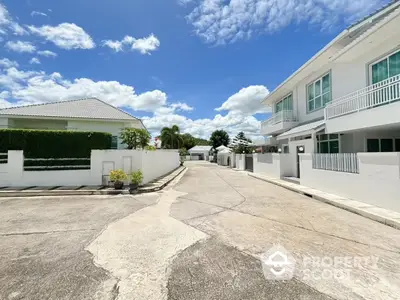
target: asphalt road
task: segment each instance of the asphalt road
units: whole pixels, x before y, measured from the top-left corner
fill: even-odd
[[[294,299],[304,300],[315,299],[400,299],[400,231],[343,210],[250,177],[244,172],[239,172],[205,162],[187,162],[188,170],[178,178],[163,192],[139,196],[39,198],[0,199],[0,299],[108,299],[169,300]],[[280,259],[272,264],[267,258],[278,250],[288,258],[288,264],[283,264]]]

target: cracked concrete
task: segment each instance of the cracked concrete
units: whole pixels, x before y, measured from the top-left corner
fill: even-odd
[[[111,299],[115,293],[114,287],[117,281],[109,272],[93,264],[93,256],[84,249],[104,228],[108,224],[146,206],[156,203],[158,199],[158,194],[134,197],[128,196],[64,197],[12,198],[0,200],[0,299],[26,299],[35,300],[52,299],[56,300],[63,299]]]
[[[196,242],[207,237],[207,235],[169,216],[170,206],[177,197],[184,194],[171,190],[162,193],[160,200],[157,205],[145,208],[109,225],[106,230],[86,248],[94,255],[95,262],[110,272],[120,280],[118,285],[119,291],[117,299],[159,300],[167,299],[167,269],[174,256]]]
[[[245,174],[204,162],[186,162],[189,170],[162,192],[136,196],[43,198],[29,199],[0,199],[0,275],[0,299],[90,299],[191,300],[280,299],[319,300],[336,299],[375,300],[400,299],[400,231],[340,209],[250,177]],[[293,279],[281,282],[266,280],[262,274],[261,255],[276,243],[287,249],[297,261]],[[326,268],[321,265],[306,265],[304,258],[318,259],[323,257],[378,258],[377,265],[369,264],[351,267],[347,277],[321,279],[314,276],[306,276],[307,269],[320,276]],[[345,267],[339,266],[333,270],[346,271]]]

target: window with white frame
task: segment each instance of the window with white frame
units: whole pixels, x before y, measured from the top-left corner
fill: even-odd
[[[307,85],[307,111],[310,112],[317,110],[324,107],[327,103],[331,102],[331,77],[330,72],[315,81]]]
[[[400,74],[400,51],[391,54],[381,59],[377,62],[370,65],[371,83],[374,84],[389,78]]]
[[[279,101],[275,104],[275,113],[277,113],[281,111],[292,111],[293,109],[293,101],[292,94],[290,94],[288,95]]]
[[[317,135],[317,153],[339,153],[339,135],[337,134],[320,134],[322,135]]]

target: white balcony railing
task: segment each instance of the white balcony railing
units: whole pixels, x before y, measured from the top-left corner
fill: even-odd
[[[283,122],[296,122],[297,120],[297,118],[292,110],[285,110],[281,111],[272,115],[269,119],[263,122],[264,127],[265,126],[269,126],[277,124]]]
[[[397,75],[367,87],[335,100],[327,105],[325,109],[325,118],[326,120],[352,113],[371,108],[390,103],[395,101],[400,100],[400,75]]]
[[[359,173],[359,166],[358,157],[356,153],[349,153],[327,154],[322,154],[312,153],[312,165],[313,169],[317,169],[335,171],[339,172],[354,173]]]

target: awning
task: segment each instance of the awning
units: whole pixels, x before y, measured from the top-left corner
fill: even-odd
[[[277,136],[277,140],[280,140],[295,137],[304,135],[308,135],[319,131],[325,128],[325,120],[321,120],[319,121],[318,121],[302,125],[291,129]]]

